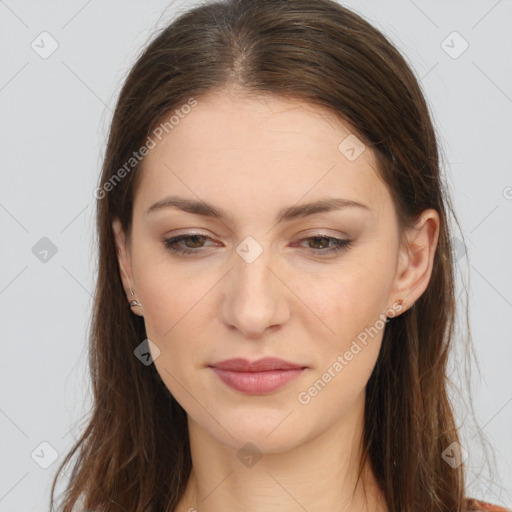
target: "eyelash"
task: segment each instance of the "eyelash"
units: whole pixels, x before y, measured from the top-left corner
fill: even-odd
[[[318,239],[324,239],[333,243],[334,247],[326,250],[322,249],[310,249],[317,255],[323,256],[327,254],[336,253],[348,249],[352,244],[352,240],[344,239],[340,239],[333,237],[326,236],[321,234],[317,234],[312,236],[301,239],[300,242],[307,240]],[[198,233],[188,233],[190,234],[181,235],[174,237],[161,239],[167,250],[179,255],[196,254],[201,248],[189,249],[177,248],[175,245],[184,240],[195,237],[202,237],[211,240],[210,238],[205,235]]]

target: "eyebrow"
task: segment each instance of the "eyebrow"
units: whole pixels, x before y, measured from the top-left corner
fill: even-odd
[[[276,223],[286,222],[296,218],[309,216],[319,213],[338,210],[349,207],[357,207],[368,211],[372,211],[368,206],[353,200],[347,199],[326,197],[309,203],[282,208],[276,217]],[[172,207],[177,208],[188,213],[216,218],[222,220],[226,220],[229,216],[225,211],[221,209],[203,201],[198,201],[177,196],[169,196],[155,203],[146,210],[146,215],[163,209]]]

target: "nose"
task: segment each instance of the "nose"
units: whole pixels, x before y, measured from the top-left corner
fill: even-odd
[[[291,293],[276,268],[275,261],[270,256],[270,250],[264,250],[253,262],[247,262],[237,254],[234,255],[234,267],[226,276],[224,292],[225,296],[222,305],[222,317],[224,324],[231,329],[235,328],[241,332],[244,337],[251,338],[261,338],[269,328],[275,329],[288,321],[290,315],[289,298]]]

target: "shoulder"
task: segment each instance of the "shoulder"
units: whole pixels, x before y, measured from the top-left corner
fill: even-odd
[[[504,507],[479,500],[474,499],[470,499],[468,503],[468,512],[475,511],[500,512],[511,512],[511,509],[505,508]]]

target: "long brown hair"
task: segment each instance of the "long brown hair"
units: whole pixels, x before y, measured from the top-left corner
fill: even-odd
[[[361,470],[368,459],[387,500],[390,512],[460,512],[475,504],[465,496],[464,464],[454,468],[443,459],[442,453],[459,438],[448,394],[447,362],[452,343],[455,316],[454,261],[448,214],[456,218],[441,176],[439,151],[429,109],[418,82],[405,60],[384,35],[355,13],[330,0],[229,0],[205,4],[183,13],[158,34],[143,51],[124,82],[115,110],[97,193],[98,275],[90,334],[89,363],[93,388],[93,408],[87,427],[59,467],[52,486],[51,501],[52,510],[55,485],[64,467],[77,455],[61,510],[68,512],[82,499],[84,508],[97,511],[173,511],[183,493],[192,468],[186,414],[163,383],[153,364],[145,367],[134,355],[134,350],[146,337],[144,320],[128,308],[118,266],[111,220],[118,217],[129,239],[140,162],[131,161],[132,154],[154,137],[156,127],[175,110],[215,89],[234,86],[248,94],[269,94],[301,100],[327,108],[355,128],[359,138],[376,153],[380,175],[391,191],[401,228],[412,226],[423,209],[434,208],[440,215],[440,231],[430,283],[413,307],[388,322],[377,364],[367,385]]]

